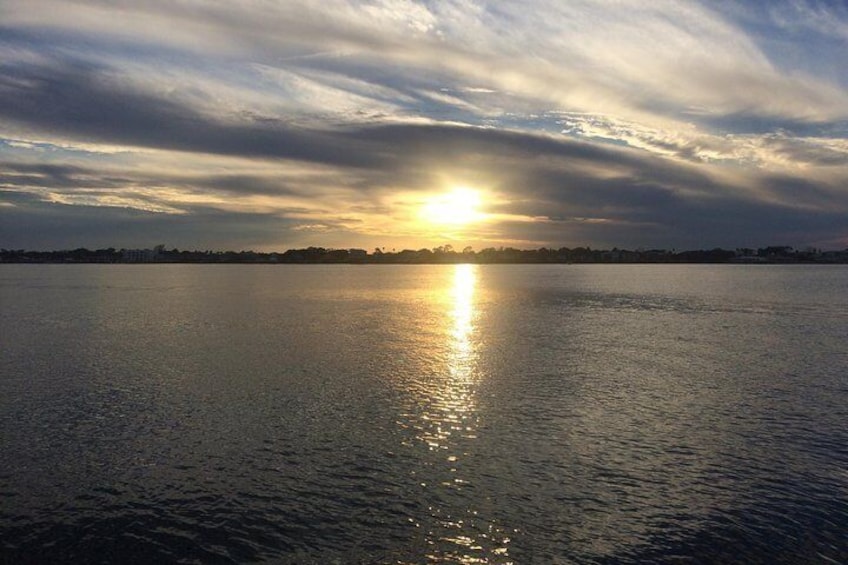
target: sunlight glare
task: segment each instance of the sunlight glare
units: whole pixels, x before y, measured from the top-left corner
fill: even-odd
[[[451,314],[453,319],[454,355],[454,362],[451,367],[452,373],[462,373],[472,352],[472,348],[470,339],[473,327],[472,323],[474,311],[474,303],[475,271],[472,265],[464,264],[455,266],[452,292],[453,296],[453,310]]]
[[[439,224],[462,225],[481,220],[483,216],[480,210],[482,199],[479,191],[464,187],[458,187],[447,193],[442,193],[431,198],[426,201],[421,211],[421,217],[429,223]]]

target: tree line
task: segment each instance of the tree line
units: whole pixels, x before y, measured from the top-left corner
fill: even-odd
[[[526,264],[551,263],[842,263],[848,262],[848,250],[823,252],[817,249],[796,250],[788,246],[772,246],[756,249],[741,248],[730,250],[720,248],[681,251],[660,249],[593,249],[589,247],[522,249],[507,247],[491,247],[476,251],[469,246],[459,251],[448,245],[431,248],[394,250],[388,251],[383,248],[376,248],[370,253],[363,249],[338,249],[319,247],[310,247],[279,252],[233,251],[192,251],[165,248],[163,244],[150,249],[122,249],[108,248],[91,250],[84,248],[54,251],[33,251],[0,249],[0,262],[13,263],[266,263],[299,264],[444,264],[467,263],[491,264],[506,263]]]

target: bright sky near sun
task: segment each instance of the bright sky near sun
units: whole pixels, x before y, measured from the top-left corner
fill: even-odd
[[[464,0],[289,0],[276,2],[3,0],[0,4],[0,247],[39,249],[115,246],[277,250],[300,246],[417,248],[438,246],[561,246],[690,248],[778,245],[848,248],[848,4],[840,0],[709,1],[657,0],[538,0],[491,2]]]
[[[464,187],[458,187],[446,193],[439,194],[429,197],[421,209],[421,221],[426,224],[445,224],[461,226],[480,221],[485,217],[481,214],[482,197],[478,191]]]

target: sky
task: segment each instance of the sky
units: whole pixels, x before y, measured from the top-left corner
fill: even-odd
[[[838,249],[848,248],[848,2],[833,1],[527,0],[520,1],[424,0],[145,0],[0,0],[0,247],[10,249],[145,248],[284,250],[299,247],[372,248],[559,247],[700,249],[784,245]]]

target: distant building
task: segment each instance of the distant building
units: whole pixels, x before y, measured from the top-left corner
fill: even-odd
[[[165,247],[164,245],[158,245],[153,249],[122,249],[121,251],[122,261],[130,263],[148,263],[157,262],[163,260]]]
[[[131,263],[139,263],[152,262],[154,253],[151,249],[123,249],[121,252],[123,261]]]

